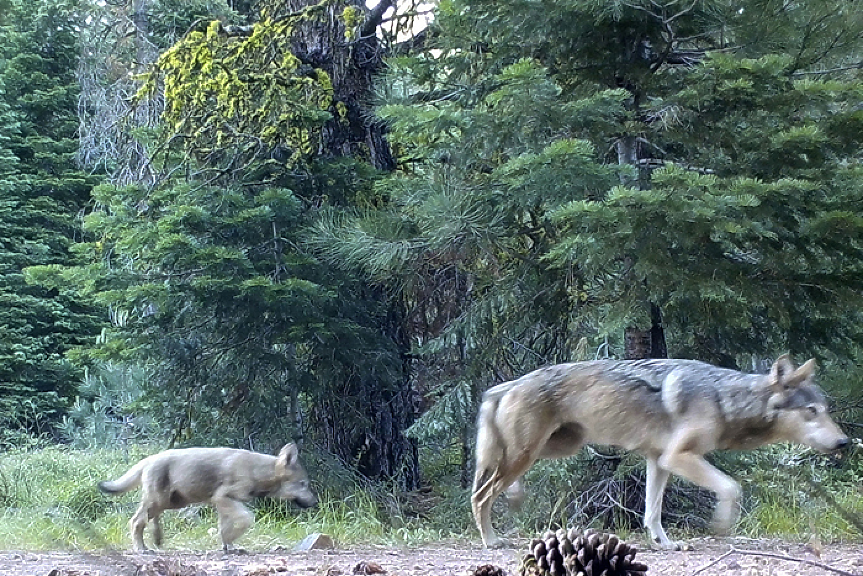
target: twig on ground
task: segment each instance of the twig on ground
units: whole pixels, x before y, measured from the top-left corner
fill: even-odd
[[[799,558],[778,553],[743,550],[732,548],[727,552],[693,572],[690,576],[694,576],[706,570],[732,555],[737,554],[743,556],[756,556],[774,558],[786,561],[795,562],[817,567],[844,576],[859,576],[853,573],[842,570],[823,563],[803,558]]]
[[[736,553],[736,549],[733,548],[717,558],[706,564],[702,566],[690,575],[695,576],[700,573],[719,563],[721,561],[735,553]]]

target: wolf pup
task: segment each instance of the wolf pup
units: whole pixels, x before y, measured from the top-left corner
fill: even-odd
[[[801,443],[824,452],[844,447],[850,441],[829,416],[824,394],[813,381],[815,363],[813,359],[796,369],[786,354],[778,358],[767,375],[747,374],[691,360],[594,361],[556,365],[537,370],[518,379],[491,387],[484,395],[478,417],[477,458],[471,508],[485,547],[501,545],[493,530],[490,517],[493,502],[505,489],[515,502],[525,495],[519,478],[539,459],[571,457],[586,443],[616,446],[642,454],[647,459],[645,526],[664,548],[675,548],[660,524],[664,489],[671,473],[712,491],[718,496],[713,525],[720,534],[729,531],[736,521],[741,488],[737,482],[707,462],[703,455],[717,449],[747,449],[782,441]]]
[[[292,500],[304,508],[317,505],[317,497],[310,487],[306,472],[300,463],[296,445],[292,443],[284,446],[277,457],[241,449],[221,448],[192,448],[167,450],[143,459],[117,480],[100,482],[98,486],[101,491],[111,494],[124,493],[142,485],[141,503],[130,522],[130,529],[135,551],[147,550],[142,535],[148,520],[153,520],[153,538],[157,547],[161,546],[162,534],[159,517],[164,510],[182,508],[193,503],[209,503],[217,509],[219,520],[219,531],[224,550],[229,551],[234,543],[253,523],[254,515],[243,503],[262,496]]]

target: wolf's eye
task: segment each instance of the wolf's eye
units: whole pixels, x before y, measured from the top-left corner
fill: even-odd
[[[813,405],[809,405],[807,408],[808,412],[810,416],[814,416],[818,414],[818,410],[817,406]]]

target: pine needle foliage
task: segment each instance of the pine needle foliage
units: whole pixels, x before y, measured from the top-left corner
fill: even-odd
[[[0,221],[0,348],[0,433],[11,431],[51,437],[53,427],[73,399],[81,370],[65,356],[98,334],[104,318],[65,286],[48,289],[32,284],[25,269],[38,265],[64,265],[76,262],[71,246],[81,236],[77,215],[87,204],[91,188],[99,181],[99,176],[80,171],[74,163],[78,125],[76,115],[78,89],[74,76],[80,46],[76,32],[81,20],[82,3],[76,0],[25,2],[10,2],[0,22]]]
[[[762,353],[787,348],[801,354],[819,350],[850,354],[862,335],[857,328],[862,220],[846,208],[861,203],[861,187],[856,183],[860,140],[850,156],[847,141],[830,133],[836,123],[854,122],[857,89],[845,82],[796,79],[790,73],[790,58],[770,55],[754,61],[720,55],[708,59],[692,74],[689,86],[675,95],[678,121],[656,135],[664,139],[663,148],[679,149],[680,161],[652,172],[649,189],[615,188],[601,200],[570,203],[553,215],[565,228],[561,240],[546,257],[551,262],[577,263],[589,281],[589,301],[597,305],[593,312],[623,324],[648,322],[638,302],[651,301],[660,304],[678,353],[727,362],[739,353]],[[692,149],[689,161],[702,167],[693,171],[681,154]]]
[[[526,58],[502,69],[489,83],[488,93],[457,87],[448,90],[426,77],[428,61],[397,60],[380,93],[379,115],[390,124],[390,137],[403,162],[402,171],[376,184],[380,204],[378,208],[334,217],[316,226],[309,240],[315,251],[330,262],[360,270],[376,281],[397,288],[409,311],[412,345],[423,367],[418,369],[417,383],[433,407],[410,429],[413,437],[441,441],[446,434],[468,446],[479,395],[492,379],[509,378],[540,364],[567,360],[584,333],[578,321],[570,323],[570,307],[578,305],[578,280],[568,272],[550,268],[539,261],[554,235],[547,211],[575,198],[590,198],[602,193],[616,180],[615,170],[598,164],[593,143],[581,136],[589,125],[601,125],[606,118],[625,115],[622,91],[611,91],[573,103],[561,117],[559,104],[561,89],[536,62]]]
[[[650,329],[660,318],[671,356],[692,357],[730,366],[781,352],[849,356],[859,344],[861,224],[852,206],[860,206],[859,62],[863,22],[850,1],[831,7],[819,0],[788,5],[757,0],[731,5],[725,2],[548,2],[450,0],[439,2],[425,52],[389,60],[390,71],[378,89],[378,115],[388,124],[400,171],[376,185],[376,202],[367,210],[330,219],[313,242],[325,260],[364,271],[375,281],[397,288],[411,313],[411,339],[419,361],[417,383],[436,406],[411,432],[427,439],[446,431],[469,445],[472,412],[462,410],[463,398],[476,403],[485,386],[519,375],[540,364],[576,359],[578,343],[587,342],[580,357],[622,353],[620,334],[628,328]]]

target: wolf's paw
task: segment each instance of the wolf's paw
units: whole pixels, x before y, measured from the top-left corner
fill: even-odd
[[[483,543],[486,549],[499,549],[511,547],[511,544],[507,540],[495,537],[495,538]]]
[[[521,509],[526,497],[526,492],[523,485],[520,481],[517,481],[507,488],[507,489],[504,493],[506,497],[508,506],[511,511],[516,511]]]
[[[689,543],[682,541],[669,541],[664,543],[656,541],[654,541],[654,546],[661,550],[670,551],[690,551],[693,549]]]
[[[728,536],[731,532],[733,527],[736,522],[736,516],[729,517],[721,516],[716,516],[711,523],[711,531],[717,536],[721,537]]]

